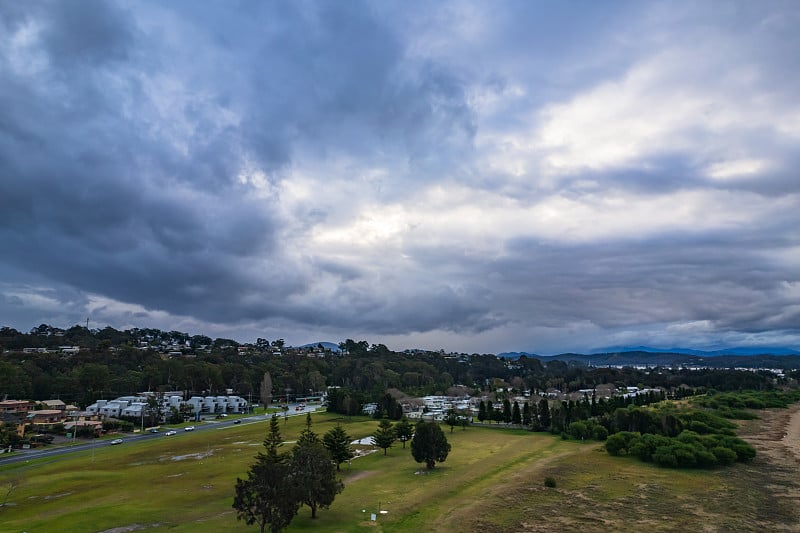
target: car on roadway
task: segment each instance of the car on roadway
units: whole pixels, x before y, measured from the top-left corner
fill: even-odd
[[[242,422],[240,421],[242,420],[238,419],[234,421],[234,424],[239,424]]]
[[[170,430],[165,433],[165,436],[172,436],[177,434],[177,431],[173,430]]]
[[[195,430],[195,426],[188,426],[184,428],[185,433],[186,432],[193,431]]]
[[[118,445],[123,443],[123,439],[119,438],[113,440],[109,443],[112,445]]]
[[[159,429],[155,428],[152,428],[148,431],[151,433],[159,433]]]

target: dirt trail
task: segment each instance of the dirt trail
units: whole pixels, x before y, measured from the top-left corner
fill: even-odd
[[[778,460],[783,466],[794,465],[800,467],[800,404],[794,404],[785,409],[769,409],[756,412],[761,419],[743,424],[742,431],[740,436],[755,446],[758,452],[773,461]]]
[[[786,432],[782,440],[786,446],[793,454],[798,461],[800,461],[800,405],[796,405],[791,408],[793,412],[786,426]]]
[[[769,500],[771,510],[783,516],[782,520],[775,522],[766,522],[767,529],[785,531],[800,532],[800,479],[796,476],[800,468],[800,404],[794,404],[785,409],[770,409],[757,411],[760,419],[743,423],[739,436],[755,447],[758,452],[753,464],[759,472],[753,472],[747,481],[762,487]]]

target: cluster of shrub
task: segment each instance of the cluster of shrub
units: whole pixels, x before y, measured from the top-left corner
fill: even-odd
[[[774,390],[766,391],[722,392],[711,391],[706,395],[691,399],[692,404],[700,407],[712,409],[725,418],[740,419],[753,419],[755,415],[743,409],[785,408],[792,403],[800,402],[800,390],[784,391]]]
[[[534,431],[550,431],[566,439],[606,441],[605,447],[610,455],[628,455],[666,467],[687,468],[704,468],[752,460],[755,456],[755,449],[744,441],[735,436],[736,425],[726,418],[731,409],[779,406],[785,406],[800,399],[795,393],[788,394],[776,391],[712,394],[690,406],[679,406],[671,402],[663,403],[664,394],[643,395],[633,403],[612,408],[627,400],[616,400],[612,402],[596,402],[594,398],[585,398],[577,402],[570,401],[550,402],[544,399],[537,403],[524,402],[522,410],[515,404],[509,409],[507,399],[502,410],[494,409],[481,403],[478,418],[522,425]],[[752,413],[742,410],[737,418],[754,417]],[[706,406],[712,404],[722,410],[721,414]]]
[[[562,433],[562,437],[567,436],[579,440],[592,440],[603,441],[607,439],[609,434],[608,430],[602,425],[595,420],[589,419],[574,422],[570,424],[566,432]]]
[[[800,390],[786,391],[768,390],[718,393],[713,391],[702,397],[696,397],[691,400],[691,407],[681,408],[668,404],[646,409],[634,407],[614,411],[614,431],[608,438],[605,446],[610,455],[628,455],[666,467],[691,468],[703,468],[753,460],[756,452],[753,447],[735,435],[736,425],[726,419],[752,419],[758,416],[748,409],[783,408],[800,400]]]
[[[685,429],[676,437],[672,437],[656,434],[623,431],[609,436],[605,445],[609,455],[628,455],[666,467],[689,468],[704,468],[752,460],[755,456],[754,448],[742,440],[734,436],[715,434],[702,435]]]

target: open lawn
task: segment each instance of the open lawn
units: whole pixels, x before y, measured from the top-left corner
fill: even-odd
[[[785,496],[790,478],[782,478],[775,465],[759,457],[751,464],[710,471],[679,471],[662,469],[630,459],[609,457],[597,443],[581,443],[524,431],[473,427],[451,433],[443,426],[453,448],[447,461],[428,473],[399,442],[384,457],[382,449],[341,466],[345,489],[330,509],[320,510],[318,519],[312,522],[309,509],[303,507],[288,531],[553,531],[608,531],[644,528],[651,531],[800,531],[796,507]],[[188,532],[259,531],[236,520],[231,504],[236,476],[243,476],[266,435],[266,422],[163,438],[139,444],[97,448],[92,462],[91,453],[80,453],[65,459],[3,467],[0,471],[0,503],[11,479],[19,483],[8,499],[9,505],[0,509],[0,532]],[[363,418],[348,420],[329,414],[315,414],[313,428],[320,436],[339,420],[354,439],[367,436],[377,427],[377,422]],[[285,439],[292,442],[304,425],[304,417],[295,417],[280,426]],[[545,476],[555,477],[557,488],[544,488]],[[377,522],[370,522],[370,513],[378,514]]]

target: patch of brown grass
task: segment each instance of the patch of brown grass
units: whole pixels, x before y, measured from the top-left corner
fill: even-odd
[[[564,445],[552,456],[521,465],[499,483],[485,490],[479,499],[455,507],[430,526],[433,531],[452,531],[453,524],[459,524],[459,531],[504,532],[531,532],[560,530],[617,531],[629,529],[632,525],[650,531],[800,531],[800,481],[797,476],[800,465],[786,441],[787,430],[800,416],[800,406],[793,406],[791,410],[760,411],[761,419],[743,422],[740,436],[756,447],[758,455],[752,463],[717,469],[692,471],[664,469],[632,459],[611,457],[598,445]],[[543,481],[547,475],[557,479],[557,488],[546,488]]]

